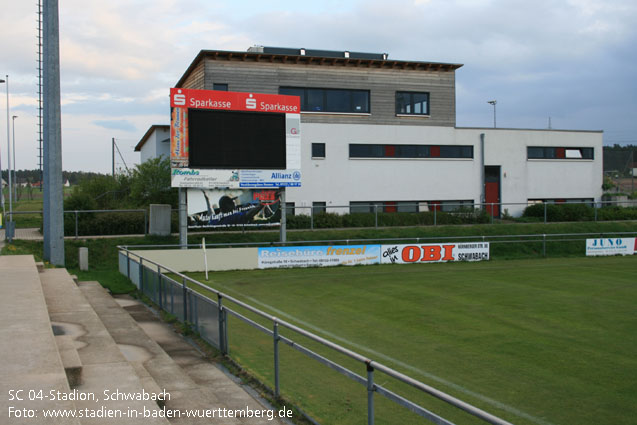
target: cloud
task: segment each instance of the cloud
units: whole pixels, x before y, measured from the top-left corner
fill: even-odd
[[[130,121],[126,120],[96,120],[92,123],[106,129],[127,131],[128,132],[133,132],[138,130]]]

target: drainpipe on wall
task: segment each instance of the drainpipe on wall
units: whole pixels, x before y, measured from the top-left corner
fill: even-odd
[[[486,193],[485,170],[485,134],[481,132],[480,137],[480,141],[481,163],[481,188],[482,186],[481,195],[481,203],[484,203],[486,199]]]

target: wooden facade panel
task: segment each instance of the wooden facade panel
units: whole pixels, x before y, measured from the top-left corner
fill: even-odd
[[[271,63],[230,61],[207,59],[205,63],[205,88],[211,90],[213,83],[226,83],[230,91],[250,91],[277,94],[280,86],[355,89],[370,90],[370,116],[360,116],[328,114],[303,114],[303,122],[329,123],[352,123],[405,125],[455,126],[455,80],[453,71],[428,71],[375,69],[306,65],[292,65]],[[430,118],[397,117],[395,113],[395,91],[417,91],[430,93]],[[199,70],[198,66],[192,74],[194,74]],[[191,81],[192,75],[185,80]]]

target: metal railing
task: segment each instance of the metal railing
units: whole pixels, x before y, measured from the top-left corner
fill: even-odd
[[[185,275],[153,261],[129,250],[130,247],[119,247],[119,271],[128,277],[142,293],[147,296],[162,309],[178,317],[185,323],[191,323],[194,328],[205,341],[218,348],[224,355],[228,355],[228,314],[244,322],[272,338],[273,348],[274,395],[278,398],[281,392],[280,385],[280,367],[279,344],[283,343],[295,350],[364,386],[367,394],[367,424],[373,425],[375,416],[374,392],[434,423],[444,425],[454,425],[450,421],[377,383],[375,373],[381,373],[472,415],[487,423],[499,425],[510,425],[510,423],[485,411],[424,383],[410,377],[383,364],[319,336],[293,324],[267,313],[222,292],[207,286]],[[287,329],[327,348],[336,353],[341,354],[365,367],[366,376],[362,376],[342,365],[304,346],[290,337],[281,335],[281,328]],[[269,322],[269,328],[249,318],[235,309],[229,307],[226,303],[232,303]],[[216,295],[216,301],[198,292],[195,287]],[[176,275],[175,279],[165,274]]]
[[[66,210],[62,212],[66,215],[69,214],[74,214],[74,237],[77,239],[80,235],[79,229],[80,217],[82,214],[101,213],[143,213],[144,221],[143,228],[139,234],[148,234],[148,209],[115,209],[113,210]],[[36,211],[13,211],[6,215],[13,221],[13,216],[28,215],[38,215],[41,217],[43,213],[40,209]]]

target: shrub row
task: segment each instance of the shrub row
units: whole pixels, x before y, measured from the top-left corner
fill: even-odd
[[[145,220],[143,212],[116,212],[94,213],[84,213],[80,212],[77,217],[77,233],[79,236],[100,235],[114,235],[143,234],[145,229]],[[66,213],[64,216],[64,233],[68,236],[76,235],[76,216],[72,213]]]
[[[450,212],[390,213],[378,213],[378,226],[386,227],[397,226],[412,226],[440,224],[475,224],[486,223],[490,222],[490,217],[485,211],[477,210],[467,210],[465,211]],[[339,214],[322,212],[315,214],[312,218],[308,215],[301,215],[287,216],[287,228],[292,229],[309,229],[313,223],[313,228],[338,228],[361,227],[374,227],[376,223],[376,216],[372,213],[361,213]]]
[[[629,220],[633,220],[637,219],[637,208],[633,207],[607,207],[599,208],[595,212],[595,208],[582,204],[535,204],[526,208],[521,218],[535,218],[540,220],[544,220],[545,208],[546,206],[546,221],[553,222],[586,221],[594,221],[597,213],[597,221]]]

